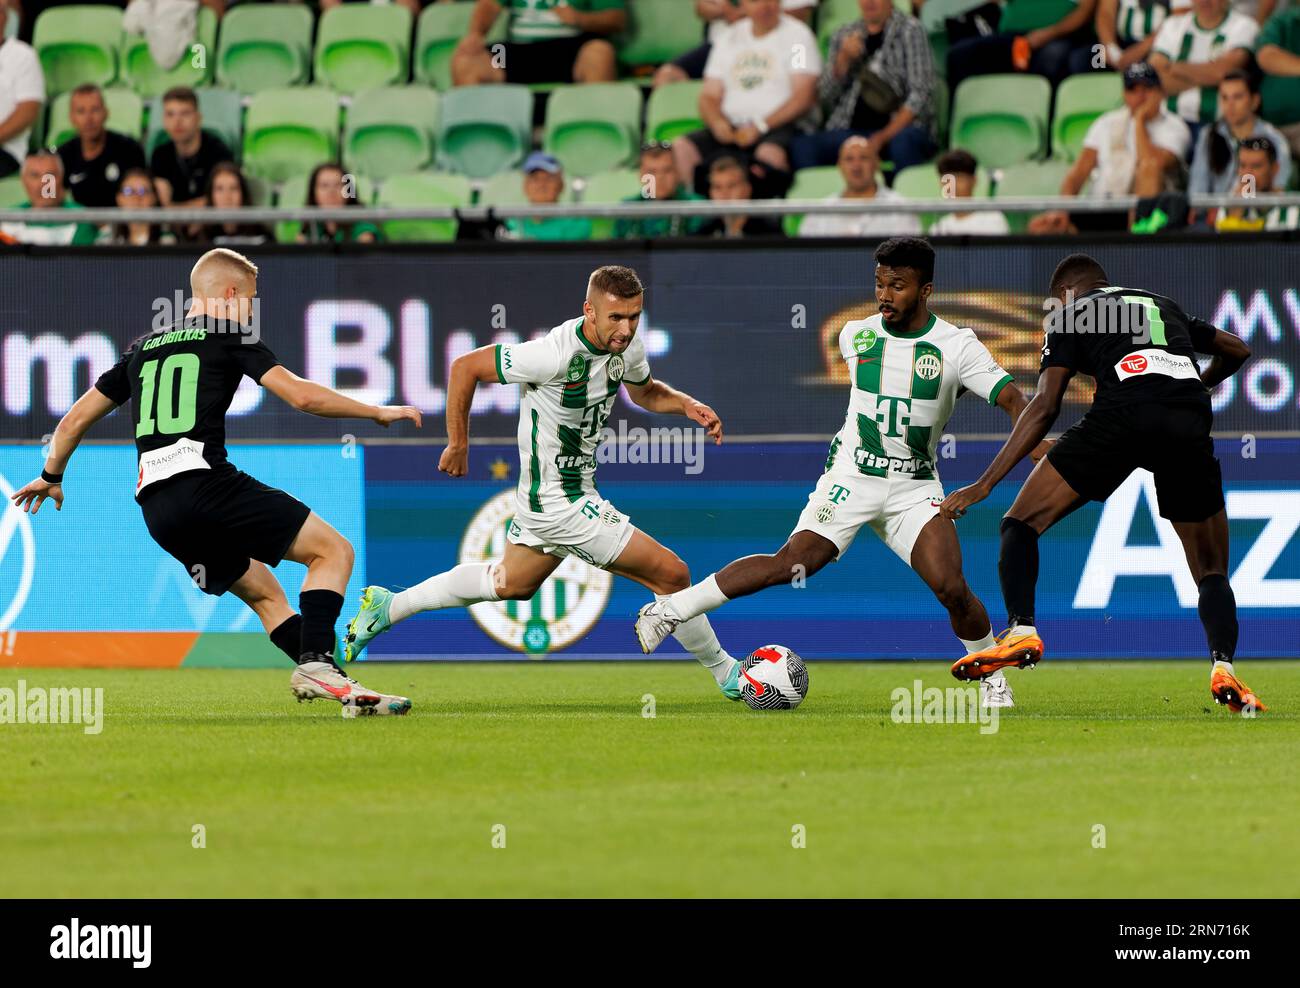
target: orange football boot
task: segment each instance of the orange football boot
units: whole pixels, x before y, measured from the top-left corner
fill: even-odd
[[[959,680],[978,680],[999,669],[1011,666],[1030,669],[1042,659],[1045,649],[1041,638],[1035,633],[1013,633],[1015,629],[1008,629],[995,639],[995,644],[991,648],[969,654],[955,662],[951,668],[952,675]]]
[[[1216,703],[1228,706],[1234,713],[1238,713],[1249,707],[1255,711],[1263,712],[1267,709],[1249,687],[1220,666],[1216,665],[1212,670],[1211,681],[1211,692]]]

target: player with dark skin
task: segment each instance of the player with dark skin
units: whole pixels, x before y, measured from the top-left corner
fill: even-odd
[[[925,525],[912,550],[910,565],[948,612],[952,628],[959,638],[970,640],[982,637],[991,624],[984,606],[971,591],[963,575],[961,549],[951,517],[935,516]],[[838,557],[837,545],[820,534],[805,530],[796,532],[776,554],[748,556],[734,561],[715,574],[719,590],[731,599],[813,575]],[[931,318],[928,303],[934,284],[921,282],[921,274],[913,268],[877,265],[875,273],[876,296],[879,312],[889,324],[909,332],[923,328]],[[1016,422],[1028,404],[1023,394],[1013,383],[1005,386],[997,396],[997,404]],[[1036,458],[1046,451],[1046,445],[1035,453]]]

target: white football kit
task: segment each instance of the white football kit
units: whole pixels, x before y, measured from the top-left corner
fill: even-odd
[[[1011,378],[969,328],[960,328],[933,315],[922,329],[909,332],[888,329],[881,315],[845,323],[838,340],[852,382],[846,422],[831,444],[825,470],[793,532],[812,531],[834,542],[841,556],[865,523],[909,566],[914,544],[925,524],[938,513],[944,496],[936,465],[936,447],[958,398],[967,390],[993,404]]]
[[[637,336],[621,356],[595,347],[582,332],[583,317],[561,323],[539,340],[497,346],[495,356],[498,381],[520,385],[520,417],[518,431],[520,469],[515,518],[507,533],[507,540],[559,556],[573,555],[600,567],[609,566],[625,548],[632,535],[631,521],[598,493],[594,484],[597,445],[622,383],[645,384],[651,377],[642,340]]]

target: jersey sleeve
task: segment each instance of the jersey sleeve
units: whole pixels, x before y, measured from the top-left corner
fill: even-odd
[[[548,336],[541,339],[514,344],[498,344],[495,348],[495,362],[498,381],[503,384],[542,383],[552,380],[560,371],[560,355],[552,338]]]
[[[243,374],[259,383],[264,374],[279,363],[273,352],[259,339],[255,341],[251,337],[235,336],[227,348],[228,354]]]
[[[1076,372],[1080,370],[1079,357],[1077,350],[1077,334],[1064,332],[1064,309],[1057,308],[1047,319],[1048,327],[1045,335],[1040,366],[1040,373],[1050,367],[1062,367]]]
[[[1190,336],[1193,349],[1199,353],[1209,353],[1211,344],[1217,333],[1216,326],[1198,317],[1189,317],[1187,321]]]
[[[1182,33],[1181,29],[1183,22],[1182,17],[1167,17],[1157,30],[1155,39],[1150,53],[1163,55],[1172,62],[1176,60],[1176,54]]]
[[[639,336],[635,336],[625,354],[625,366],[623,380],[625,384],[642,385],[648,383],[651,377],[651,370],[646,356],[644,343]]]
[[[974,333],[968,330],[964,335],[958,351],[958,364],[959,380],[962,387],[986,400],[991,405],[996,404],[997,398],[1005,386],[1013,381],[1012,375],[1005,371]]]
[[[129,400],[131,394],[128,364],[136,345],[134,344],[123,353],[112,367],[99,376],[95,383],[95,388],[117,405],[121,406]]]

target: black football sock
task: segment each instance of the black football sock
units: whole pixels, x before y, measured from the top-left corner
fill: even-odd
[[[1010,625],[1034,625],[1035,592],[1039,566],[1038,541],[1039,535],[1033,528],[1022,521],[1008,517],[1003,519],[1001,526],[1001,547],[998,567],[1001,586]]]
[[[295,613],[270,632],[269,636],[272,643],[289,657],[295,663],[299,661],[301,649],[301,629],[303,620],[301,615]]]
[[[1235,653],[1239,630],[1234,593],[1225,574],[1213,574],[1205,577],[1199,583],[1198,612],[1206,633],[1209,646],[1215,659],[1231,662]]]
[[[335,645],[335,627],[341,612],[344,600],[342,594],[326,589],[303,590],[299,598],[302,621],[301,630],[301,654],[314,653],[332,656]]]

